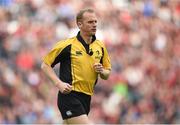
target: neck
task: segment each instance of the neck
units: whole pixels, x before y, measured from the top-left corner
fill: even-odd
[[[80,32],[80,34],[84,41],[88,44],[90,44],[92,41],[92,36],[90,36],[84,33]]]

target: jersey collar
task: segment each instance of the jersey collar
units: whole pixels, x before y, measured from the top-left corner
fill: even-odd
[[[78,41],[80,41],[86,50],[87,53],[89,53],[89,44],[87,44],[81,36],[80,33],[80,31],[79,31],[76,37],[77,37]],[[92,43],[96,40],[96,36],[94,34],[92,37],[92,42],[90,43]]]

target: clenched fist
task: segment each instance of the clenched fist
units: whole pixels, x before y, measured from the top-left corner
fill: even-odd
[[[68,83],[60,82],[62,83],[57,83],[56,85],[60,91],[61,93],[66,94],[70,93],[72,90],[72,86]]]
[[[102,73],[103,71],[103,67],[101,63],[95,63],[93,66],[96,72],[98,73]]]

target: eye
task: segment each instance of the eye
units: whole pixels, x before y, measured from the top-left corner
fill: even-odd
[[[93,23],[93,21],[88,21],[89,24]]]
[[[93,21],[88,21],[89,24],[96,23],[98,22],[95,20]]]

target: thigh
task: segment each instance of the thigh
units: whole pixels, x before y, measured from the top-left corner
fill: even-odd
[[[67,125],[67,121],[65,120],[64,119],[62,124],[64,125]]]
[[[89,117],[85,114],[75,117],[67,119],[64,121],[68,124],[92,124],[88,118]]]

